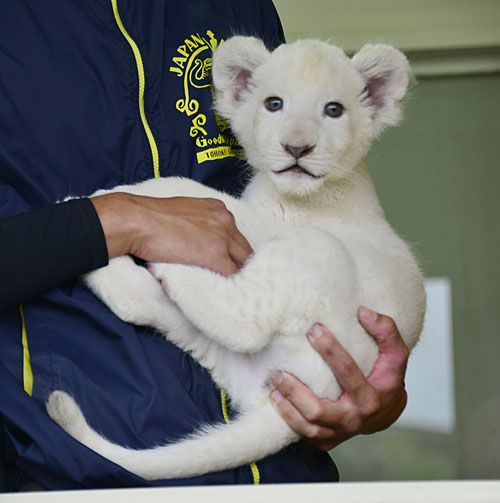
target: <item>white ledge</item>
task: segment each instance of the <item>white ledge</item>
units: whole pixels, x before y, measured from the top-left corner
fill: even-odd
[[[320,484],[291,484],[248,486],[209,486],[137,489],[101,490],[55,491],[24,493],[5,493],[0,495],[1,503],[19,503],[23,502],[44,503],[77,503],[90,502],[94,503],[115,502],[125,503],[134,502],[163,503],[167,502],[184,503],[221,503],[225,502],[250,503],[272,502],[301,503],[420,503],[500,503],[500,481],[441,481],[439,482],[400,482]]]

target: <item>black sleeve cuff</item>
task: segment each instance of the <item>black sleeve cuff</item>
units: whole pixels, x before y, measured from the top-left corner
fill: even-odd
[[[96,210],[89,199],[76,199],[65,202],[51,205],[23,214],[0,220],[0,310],[6,309],[61,283],[108,264],[108,255],[105,238]]]

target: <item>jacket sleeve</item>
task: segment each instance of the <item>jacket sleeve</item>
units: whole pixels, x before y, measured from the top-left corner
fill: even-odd
[[[33,211],[0,220],[0,311],[12,307],[20,302],[87,272],[108,264],[108,254],[104,234],[97,214],[93,205],[89,199],[77,199],[66,202],[49,205]]]

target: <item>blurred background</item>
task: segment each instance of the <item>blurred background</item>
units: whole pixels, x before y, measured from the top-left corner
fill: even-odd
[[[386,432],[352,439],[331,452],[344,481],[500,478],[500,133],[500,0],[274,0],[288,41],[306,37],[330,40],[351,55],[367,42],[384,42],[402,49],[409,58],[418,81],[407,104],[404,123],[384,133],[371,150],[368,160],[377,189],[389,220],[395,228],[414,248],[426,277],[429,307],[422,341],[410,358],[407,383],[409,404],[402,418]]]

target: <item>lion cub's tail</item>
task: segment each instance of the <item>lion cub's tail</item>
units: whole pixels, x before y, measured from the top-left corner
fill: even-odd
[[[87,423],[79,407],[69,395],[61,391],[56,391],[50,395],[47,404],[47,409],[50,416],[73,437],[102,456],[145,479],[150,480],[180,478],[189,477],[233,468],[259,460],[278,451],[293,441],[298,440],[299,436],[289,428],[273,408],[271,403],[266,403],[263,408],[253,410],[234,419],[231,423],[206,426],[195,433],[174,443],[143,450],[133,450],[113,443],[94,431]]]

